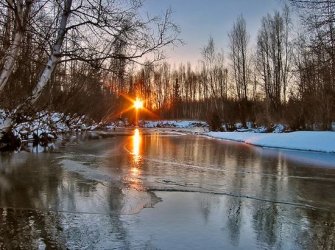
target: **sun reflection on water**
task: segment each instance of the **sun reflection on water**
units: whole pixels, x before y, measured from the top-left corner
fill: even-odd
[[[138,164],[141,158],[140,149],[141,151],[141,142],[142,140],[141,135],[139,131],[139,129],[135,129],[134,134],[132,138],[132,145],[133,145],[132,149],[133,159],[135,164]]]
[[[130,189],[131,188],[139,191],[144,189],[143,186],[141,179],[140,179],[142,171],[141,169],[142,159],[141,150],[142,152],[141,146],[142,148],[142,136],[139,130],[140,129],[135,129],[132,138],[131,137],[132,143],[132,152],[131,150],[132,158],[132,163],[130,171],[129,182]]]

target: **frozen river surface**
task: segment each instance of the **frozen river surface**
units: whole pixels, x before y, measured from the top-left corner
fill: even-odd
[[[116,136],[109,139],[77,141],[48,153],[13,153],[0,155],[0,249],[209,249],[335,249],[335,154],[300,152],[260,148],[232,142],[220,141],[197,136],[177,134],[167,134],[151,131],[130,131],[130,136]]]

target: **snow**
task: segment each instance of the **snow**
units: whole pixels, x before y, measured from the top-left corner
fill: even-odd
[[[243,124],[241,123],[236,123],[235,126],[237,129],[242,129],[243,128]]]
[[[167,127],[184,128],[203,127],[208,127],[207,123],[202,121],[186,120],[162,120],[158,121],[145,121],[143,126],[146,128],[163,127]]]
[[[273,128],[273,133],[281,133],[285,132],[285,126],[282,124],[276,124]]]
[[[9,127],[10,127],[11,120],[6,118],[8,118],[8,115],[4,110],[0,109],[0,131],[3,130],[3,131],[7,129]]]
[[[264,133],[242,132],[213,132],[205,133],[205,135],[215,138],[222,139],[237,141],[246,143],[252,145],[264,147],[277,148],[295,150],[314,151],[331,153],[335,153],[335,132],[327,131],[318,132],[310,131],[298,131],[300,132],[282,133]]]
[[[0,108],[0,132],[5,130],[7,127],[12,126],[12,131],[15,136],[23,141],[30,140],[34,140],[34,135],[41,138],[46,137],[52,140],[57,138],[56,134],[69,132],[74,131],[90,130],[94,128],[95,123],[87,118],[87,117],[74,114],[75,115],[66,115],[62,113],[42,111],[36,113],[31,116],[22,116],[22,122],[18,123],[11,123],[10,117],[14,115],[11,112],[2,110]],[[86,124],[88,122],[94,125],[90,126]]]

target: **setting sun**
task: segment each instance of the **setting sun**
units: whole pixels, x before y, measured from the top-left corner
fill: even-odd
[[[143,106],[143,101],[137,98],[134,103],[135,110],[136,109],[141,109]]]

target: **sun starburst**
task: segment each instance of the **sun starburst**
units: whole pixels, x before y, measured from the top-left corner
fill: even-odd
[[[136,99],[134,102],[134,107],[135,109],[139,109],[143,108],[143,101],[137,98]]]

